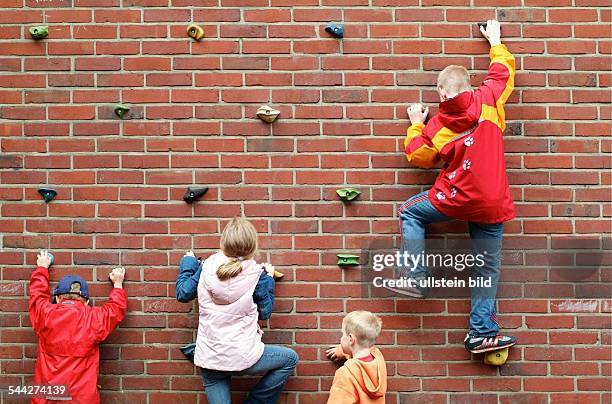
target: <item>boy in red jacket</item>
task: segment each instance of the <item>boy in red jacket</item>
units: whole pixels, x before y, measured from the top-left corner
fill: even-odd
[[[474,254],[484,254],[484,265],[472,267],[472,277],[480,277],[491,280],[491,287],[472,287],[471,294],[470,330],[465,339],[465,348],[474,354],[516,344],[516,337],[500,335],[495,312],[495,300],[501,265],[501,242],[504,222],[514,218],[515,212],[506,175],[502,135],[505,128],[504,105],[514,87],[515,64],[514,57],[501,42],[499,21],[489,20],[480,30],[490,44],[490,63],[487,77],[478,89],[471,90],[469,73],[463,66],[448,66],[439,74],[437,88],[440,98],[439,113],[424,124],[429,110],[420,104],[411,105],[408,110],[411,125],[404,143],[406,157],[411,164],[424,168],[431,168],[441,161],[445,163],[432,188],[407,200],[399,209],[403,239],[402,249],[415,256],[425,250],[425,224],[455,219],[468,221],[470,236],[474,243]],[[402,275],[415,279],[415,287],[408,287],[396,291],[415,297],[423,297],[427,292],[427,288],[418,284],[427,277],[427,268],[414,260],[408,274],[404,267]]]
[[[88,305],[89,299],[88,285],[81,277],[69,275],[61,279],[53,293],[54,305],[51,301],[48,269],[51,264],[51,256],[44,249],[37,257],[37,269],[32,273],[29,289],[30,296],[29,305],[30,320],[39,340],[38,345],[38,355],[34,378],[34,385],[47,385],[66,386],[67,395],[73,403],[93,404],[100,403],[97,385],[99,362],[99,344],[106,339],[124,317],[127,309],[127,295],[122,286],[125,273],[124,268],[116,268],[108,275],[115,286],[110,293],[108,302],[101,307],[92,307]],[[49,397],[44,398],[36,397],[32,399],[32,403],[49,403],[60,397]],[[61,398],[66,401],[66,393]]]

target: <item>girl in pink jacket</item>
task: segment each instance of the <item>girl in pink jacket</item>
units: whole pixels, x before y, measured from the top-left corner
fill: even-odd
[[[209,404],[227,404],[231,402],[230,382],[233,375],[265,374],[247,396],[246,403],[276,403],[284,386],[298,362],[298,355],[291,349],[284,347],[264,344],[261,340],[262,331],[259,326],[258,319],[268,319],[271,313],[258,311],[256,288],[261,288],[262,284],[268,284],[267,293],[273,302],[274,284],[273,276],[274,268],[269,264],[257,264],[253,258],[257,249],[257,232],[250,222],[242,218],[234,218],[224,229],[221,239],[221,251],[207,258],[203,263],[197,287],[197,295],[199,307],[199,322],[194,361],[202,370],[203,380]],[[188,258],[196,259],[185,255],[184,260]]]

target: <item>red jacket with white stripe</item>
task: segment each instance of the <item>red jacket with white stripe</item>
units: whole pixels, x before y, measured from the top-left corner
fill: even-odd
[[[99,363],[99,344],[106,339],[124,317],[127,309],[127,294],[122,288],[112,288],[108,300],[102,307],[92,307],[79,300],[65,300],[57,304],[52,304],[50,298],[48,269],[38,266],[31,276],[29,290],[30,294],[29,305],[30,320],[38,338],[38,356],[35,369],[34,384],[41,385],[66,385],[72,403],[85,404],[96,404],[100,402],[97,386]],[[67,401],[55,401],[44,398],[34,398],[30,401],[35,404],[50,403],[62,403]]]
[[[457,219],[482,223],[498,223],[510,220],[515,216],[514,205],[510,193],[506,173],[502,135],[505,125],[504,105],[514,87],[515,60],[504,44],[491,47],[490,52],[491,60],[487,76],[481,86],[476,90],[463,92],[451,99],[439,104],[439,113],[430,119],[426,126],[418,122],[410,126],[404,143],[406,156],[411,164],[424,168],[433,168],[440,160],[445,163],[428,195],[429,199],[436,209],[445,215]]]

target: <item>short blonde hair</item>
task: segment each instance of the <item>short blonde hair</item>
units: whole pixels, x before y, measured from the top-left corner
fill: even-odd
[[[257,232],[254,226],[248,220],[239,217],[235,217],[227,224],[222,233],[220,246],[223,253],[231,259],[219,267],[216,272],[217,276],[220,280],[226,280],[237,276],[242,270],[241,261],[253,255],[257,249]]]
[[[439,73],[437,83],[438,87],[445,90],[450,93],[454,94],[458,94],[464,91],[469,91],[471,88],[470,77],[469,73],[465,67],[457,65],[449,65]]]
[[[369,348],[374,344],[381,331],[382,325],[382,320],[374,314],[368,311],[353,311],[346,315],[343,320],[342,327],[345,334],[352,334],[357,340],[358,345]]]

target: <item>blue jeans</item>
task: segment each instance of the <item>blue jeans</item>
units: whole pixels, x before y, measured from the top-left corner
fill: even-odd
[[[496,318],[495,299],[501,268],[501,246],[503,231],[503,223],[488,224],[468,222],[470,238],[473,242],[474,254],[483,254],[485,258],[482,266],[474,265],[472,269],[473,277],[491,278],[491,287],[483,288],[471,287],[471,310],[469,318],[470,336],[489,337],[496,336],[500,330]],[[410,198],[401,206],[399,211],[402,235],[401,254],[405,251],[415,256],[420,254],[426,249],[425,236],[425,224],[453,220],[437,210],[430,202],[428,196],[428,190]],[[410,272],[401,274],[417,279],[427,278],[427,267],[414,262]]]
[[[209,404],[231,404],[231,394],[230,385],[232,376],[237,375],[265,374],[250,392],[245,403],[262,404],[271,404],[277,402],[285,384],[298,363],[298,354],[290,348],[266,344],[262,356],[254,365],[242,371],[221,371],[202,368],[202,375],[207,398]]]

